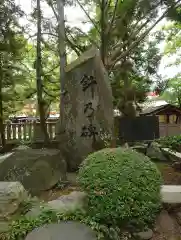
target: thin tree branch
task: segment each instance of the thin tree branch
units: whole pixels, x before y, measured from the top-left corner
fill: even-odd
[[[66,40],[69,45],[73,51],[76,51],[74,52],[78,55],[76,56],[80,56],[81,54],[80,47],[79,50],[76,44],[73,44],[73,42],[71,42],[71,40],[67,37],[69,36],[66,36]]]
[[[101,30],[101,45],[100,49],[102,62],[105,66],[105,58],[107,54],[106,55],[107,51],[107,47],[105,34],[106,26],[105,22],[107,22],[106,19],[107,21],[106,15],[107,15],[105,10],[106,4],[106,0],[102,0],[100,8],[101,10],[100,22]]]
[[[52,69],[45,73],[42,74],[46,75],[50,73],[55,70],[55,69],[59,67],[59,64],[57,64],[57,65],[52,68]]]
[[[129,39],[121,44],[117,50],[116,49],[112,55],[112,58],[111,59],[113,60],[117,58],[120,54],[121,49],[122,49],[131,41],[132,41],[143,28],[147,26],[146,25],[150,22],[150,19],[148,19],[135,31],[133,31],[129,37]],[[155,7],[151,9],[151,11],[155,10],[161,3],[163,1],[160,1]],[[133,29],[136,29],[137,24],[138,26],[139,21],[137,21],[135,25],[134,24]],[[146,16],[146,14],[150,13],[147,11],[145,15],[141,18],[144,19]]]
[[[113,65],[117,64],[115,63],[122,59],[130,53],[135,47],[136,46],[143,40],[144,40],[144,39],[155,26],[166,16],[169,10],[168,8],[155,23],[150,27],[135,41],[130,45],[126,51],[121,54],[120,55],[120,56],[115,59],[111,64],[108,65],[112,67],[111,68],[115,66]],[[181,0],[179,0],[173,5],[176,6]]]
[[[49,78],[48,77],[47,75],[43,74],[42,75],[43,77],[49,81],[47,82],[54,84],[54,86],[57,85],[58,87],[58,82],[57,81],[53,81]],[[57,87],[57,89],[58,89],[58,88]]]
[[[47,3],[51,8],[55,16],[57,21],[58,21],[58,15],[55,9],[51,0],[46,0]]]
[[[46,47],[53,52],[57,53],[57,50],[50,47],[48,43],[42,38],[44,37],[41,37],[41,41],[44,45]]]
[[[25,99],[29,99],[38,92],[36,91],[38,90],[34,90],[33,92],[26,95],[25,98]]]
[[[138,23],[142,21],[142,20],[146,18],[147,15],[148,17],[149,13],[150,15],[152,11],[156,10],[159,6],[160,5],[164,4],[163,3],[163,0],[160,0],[156,6],[155,6],[150,10],[146,11],[144,15],[140,18],[138,20],[134,26],[133,25],[133,29],[135,29],[137,27]]]
[[[137,40],[133,42],[134,43],[130,45],[127,50],[120,55],[115,61],[116,62],[120,59],[121,59],[128,55],[129,52],[143,40],[156,25],[166,16],[166,13],[164,13],[156,22],[141,35]]]
[[[47,82],[49,82],[55,85],[58,85],[58,82],[56,81],[52,81],[47,75],[47,73],[44,73],[43,69],[42,72],[42,77],[43,77],[49,81]],[[58,67],[60,66],[58,65],[52,69],[52,71]],[[43,87],[45,87],[44,85]],[[50,71],[49,72],[50,74]]]
[[[85,9],[82,5],[79,0],[76,0],[78,4],[84,12],[85,14],[94,26],[95,28],[98,32],[100,35],[100,31],[97,26],[93,19],[91,18]]]
[[[44,86],[43,90],[46,95],[54,99],[55,98],[59,97],[59,94],[55,95],[51,94],[48,92],[47,93],[47,89],[46,91]]]
[[[85,36],[87,37],[91,44],[95,45],[97,48],[100,48],[96,42],[87,35],[89,34],[84,33],[82,30],[77,27],[75,28]]]
[[[47,32],[43,32],[40,34],[44,35],[48,35],[58,38],[58,35],[54,33]],[[29,38],[32,38],[37,36],[37,33],[34,34],[29,36]]]
[[[46,121],[48,119],[50,110],[50,106],[53,101],[50,99],[49,103],[47,103],[47,106],[45,110],[46,117]]]
[[[113,15],[110,23],[108,29],[107,36],[109,37],[110,32],[114,22],[116,14],[116,12],[118,4],[118,0],[116,0],[116,2],[114,8]]]
[[[42,35],[48,35],[58,38],[58,34],[47,32],[42,32]]]

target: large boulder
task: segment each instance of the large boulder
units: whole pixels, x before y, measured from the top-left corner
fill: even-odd
[[[5,219],[9,216],[17,211],[19,207],[20,203],[21,203],[28,198],[28,195],[21,183],[17,182],[0,182],[0,219]]]
[[[35,229],[29,234],[28,235],[25,240],[71,240],[75,239],[80,240],[96,240],[97,238],[96,233],[89,227],[85,225],[78,222],[70,222],[72,221],[64,222],[63,221],[57,224],[48,224],[36,229]]]
[[[7,155],[7,157],[0,161],[0,181],[20,181],[23,185],[30,193],[35,194],[39,193],[40,191],[47,190],[54,186],[59,180],[64,180],[66,177],[66,164],[60,153],[60,151],[55,149],[27,149],[25,150],[17,151],[11,154]]]
[[[28,194],[26,190],[24,188],[21,183],[17,182],[0,182],[0,239],[4,239],[1,235],[9,230],[9,225],[11,222],[12,217],[20,211],[18,210],[21,210],[22,203],[27,201],[28,199]]]
[[[44,203],[33,207],[26,215],[28,217],[32,217],[34,218],[39,216],[42,212],[42,211],[50,209],[61,213],[72,212],[79,209],[83,209],[86,203],[86,194],[83,192],[79,192],[75,191],[67,195],[64,195],[55,200],[49,201],[48,203]]]
[[[60,211],[64,212],[69,211],[74,211],[78,209],[82,209],[85,203],[86,195],[84,192],[79,192],[75,191],[67,195],[62,196],[55,200],[53,200],[49,202],[48,203],[51,209],[55,210],[60,212]]]
[[[147,149],[146,154],[150,159],[162,161],[168,161],[167,157],[166,157],[161,148],[159,144],[155,142],[154,143],[153,141]]]
[[[147,240],[151,239],[153,235],[153,231],[150,229],[145,230],[147,231],[141,232],[134,234],[135,237],[137,237],[137,239],[143,240]]]
[[[143,145],[136,145],[131,147],[132,149],[145,155],[146,155],[147,148],[146,144],[141,144]]]
[[[168,159],[172,162],[181,162],[181,153],[179,152],[174,151],[168,148],[163,148],[162,150],[165,155],[165,157],[166,155]]]
[[[13,152],[16,151],[20,151],[29,149],[31,148],[25,145],[21,145],[17,147],[12,150]]]

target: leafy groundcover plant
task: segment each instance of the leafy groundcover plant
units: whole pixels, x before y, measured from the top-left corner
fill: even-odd
[[[32,230],[45,224],[52,223],[57,223],[61,221],[78,221],[87,225],[91,227],[97,234],[97,239],[100,240],[116,240],[120,239],[121,234],[120,233],[120,229],[116,227],[109,227],[105,225],[102,225],[90,218],[85,211],[68,212],[63,214],[61,213],[56,212],[52,210],[44,210],[39,216],[35,218],[21,217],[15,221],[13,221],[8,232],[0,237],[0,239],[5,240],[24,240],[28,233],[32,231]]]
[[[79,173],[79,183],[82,188],[88,195],[87,213],[94,221],[111,226],[111,225],[118,226],[125,229],[133,229],[131,228],[142,229],[148,227],[153,223],[161,205],[160,192],[160,187],[162,183],[161,175],[155,164],[150,161],[148,157],[130,149],[120,148],[111,149],[107,148],[89,155],[82,164]]]
[[[8,233],[1,237],[2,240],[24,240],[27,234],[36,228],[48,223],[73,220],[78,221],[87,225],[97,232],[97,238],[100,240],[108,240],[133,239],[131,233],[150,226],[153,222],[160,207],[160,186],[162,182],[161,176],[154,163],[153,163],[145,156],[129,149],[118,148],[114,149],[104,149],[89,155],[85,160],[80,168],[78,176],[80,185],[85,192],[87,192],[88,198],[88,204],[86,205],[84,210],[62,214],[51,210],[45,210],[36,218],[29,218],[23,216],[12,222]]]
[[[157,140],[157,142],[161,144],[162,147],[169,148],[174,151],[179,151],[180,153],[181,149],[181,135],[177,135],[179,136],[173,136],[163,137]]]

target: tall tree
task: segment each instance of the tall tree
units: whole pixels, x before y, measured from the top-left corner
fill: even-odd
[[[177,12],[180,6],[181,0],[142,0],[134,1],[136,0],[97,1],[75,0],[74,3],[79,5],[86,15],[89,22],[92,22],[92,27],[88,33],[83,32],[81,29],[73,27],[73,28],[66,26],[65,33],[65,37],[67,50],[72,49],[78,56],[91,45],[94,44],[100,49],[102,60],[106,68],[110,75],[111,82],[113,86],[113,93],[115,97],[115,104],[119,105],[117,88],[124,91],[126,94],[120,98],[124,103],[126,98],[127,100],[133,102],[138,99],[140,95],[142,100],[144,94],[140,94],[141,86],[146,84],[146,91],[151,83],[151,76],[154,75],[160,60],[159,51],[155,43],[158,42],[161,36],[157,35],[155,36],[154,41],[150,41],[148,36],[153,28],[165,17],[169,16],[173,18],[173,15],[179,17],[179,11]],[[49,36],[54,37],[56,43],[60,43],[57,27],[52,27],[52,21],[51,19],[47,25],[51,26],[48,31]],[[58,24],[59,18],[57,6],[56,4],[60,1],[46,0],[46,1],[51,8]],[[164,7],[161,16],[158,13],[161,7]],[[132,84],[137,82],[139,80],[139,84]],[[138,90],[139,94],[134,93]],[[122,110],[126,106],[122,106]]]
[[[52,17],[48,18],[49,17],[44,16],[44,12],[42,9],[41,13],[41,42],[40,40],[41,46],[41,77],[42,97],[45,113],[45,117],[46,119],[50,108],[53,103],[60,101],[60,60],[59,48],[58,35],[58,26]],[[37,31],[33,35],[31,31],[25,33],[28,35],[31,42],[28,47],[29,49],[28,53],[26,57],[26,63],[25,63],[29,70],[31,75],[33,88],[28,95],[33,95],[37,92],[36,89],[36,84],[34,84],[36,81],[36,73],[32,67],[32,65],[35,66],[37,65],[32,63],[32,59],[36,58],[36,51]],[[37,25],[37,0],[33,4],[33,10],[31,14],[31,24]],[[41,8],[47,7],[46,1],[41,0]],[[56,6],[56,1],[54,1],[54,2]]]
[[[122,112],[124,114],[126,114],[127,110],[126,104],[128,103],[128,109],[138,100],[144,99],[144,95],[146,91],[151,83],[151,76],[155,76],[161,57],[156,44],[160,41],[162,37],[160,33],[155,35],[153,40],[148,39],[151,31],[164,17],[169,16],[180,7],[181,1],[160,1],[140,0],[136,1],[132,0],[120,1],[122,0],[112,1],[106,1],[102,0],[98,2],[93,0],[88,2],[87,1],[75,0],[87,16],[88,20],[92,23],[92,27],[88,34],[81,31],[81,29],[72,29],[68,28],[66,31],[67,35],[67,43],[78,54],[86,49],[92,44],[96,45],[100,49],[102,60],[109,74],[113,88],[113,94],[115,98],[114,102]],[[90,6],[95,10],[95,17],[91,17],[91,15],[87,10]],[[161,16],[158,14],[159,10],[162,6],[166,7]],[[145,90],[139,86],[147,84]],[[71,38],[76,44],[72,45]],[[135,111],[131,114],[136,115]],[[138,82],[140,84],[132,84]]]
[[[59,39],[58,37],[59,48],[60,66],[60,116],[61,124],[63,127],[63,122],[64,116],[63,118],[64,110],[63,97],[65,81],[65,74],[66,58],[65,39],[65,27],[64,10],[65,0],[56,0],[57,4],[58,16],[58,33]]]
[[[2,57],[0,52],[0,132],[1,136],[0,139],[3,147],[4,147],[6,143],[5,138],[4,126],[3,117],[3,98],[2,94],[3,82],[2,84],[3,79],[2,64]]]
[[[20,29],[17,19],[23,15],[23,13],[15,4],[13,0],[2,0],[0,7],[0,66],[0,133],[1,137],[2,145],[5,146],[4,120],[5,117],[4,112],[7,107],[5,104],[7,101],[10,105],[10,100],[13,106],[15,99],[17,100],[20,95],[17,93],[16,95],[16,85],[20,84],[22,80],[22,74],[24,70],[20,63],[22,59],[23,51],[26,41],[22,35],[21,27]]]
[[[42,74],[42,67],[41,48],[41,11],[40,0],[37,0],[37,51],[36,68],[36,72],[37,90],[37,98],[39,111],[40,117],[40,121],[42,133],[44,134],[44,140],[46,144],[49,140],[49,138],[46,125],[45,112],[45,103],[43,99],[43,93]]]
[[[106,47],[107,48],[103,47],[107,53],[103,54],[107,57],[107,62],[105,65],[108,70],[112,69],[118,62],[122,61],[123,58],[127,56],[139,45],[156,25],[160,21],[167,16],[170,11],[176,8],[179,8],[181,1],[179,0],[176,1],[172,0],[163,1],[137,0],[139,1],[130,0],[120,1],[122,0],[112,1],[106,1],[102,0],[98,2],[96,1],[88,1],[90,2],[77,0],[76,1],[86,14],[93,26],[90,32],[89,36],[89,40],[88,44],[95,43],[101,50],[102,48],[102,40],[104,45],[106,40]],[[86,5],[91,5],[92,9],[96,9],[96,17],[94,20],[90,15],[87,11]],[[163,5],[166,8],[161,16],[157,14],[159,10]],[[79,49],[79,46],[75,46],[76,49]],[[102,36],[104,33],[104,37]]]

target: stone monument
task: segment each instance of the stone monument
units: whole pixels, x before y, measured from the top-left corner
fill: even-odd
[[[112,93],[108,75],[102,63],[99,51],[93,47],[89,50],[81,55],[78,59],[66,67],[66,79],[62,103],[64,108],[64,112],[61,120],[57,125],[57,133],[56,135],[57,139],[60,143],[60,148],[63,155],[67,162],[68,170],[73,171],[77,170],[79,165],[88,154],[103,147],[101,140],[101,134],[112,136],[113,124],[113,112]]]

